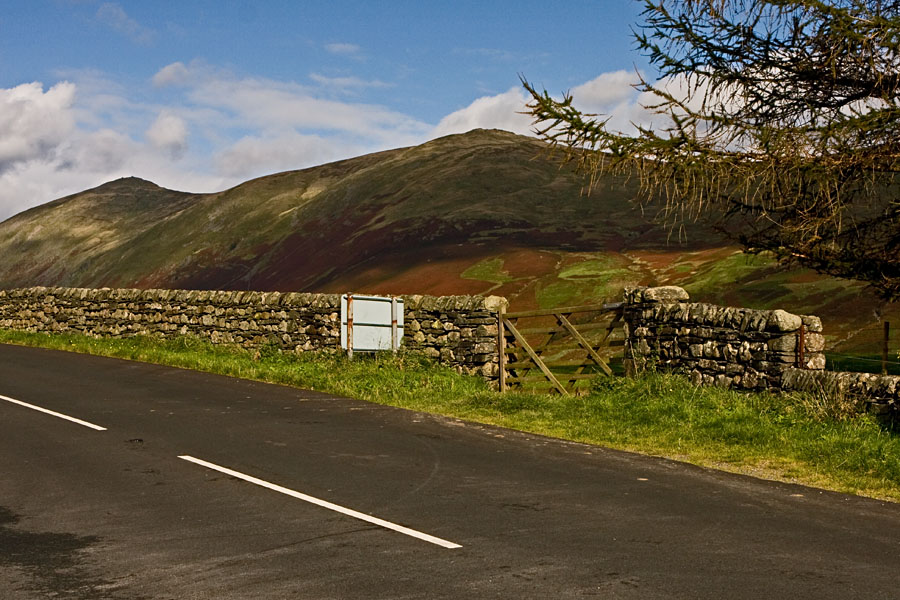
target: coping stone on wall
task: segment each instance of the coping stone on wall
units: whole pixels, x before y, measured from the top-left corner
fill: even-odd
[[[497,296],[442,296],[402,295],[405,309],[415,311],[419,310],[432,311],[463,310],[485,310],[497,313],[502,306],[504,310],[508,305],[508,299]]]
[[[661,302],[665,303],[678,302],[685,302],[689,300],[689,294],[683,288],[676,286],[661,286],[657,287],[644,288],[641,296],[642,302]]]
[[[780,309],[770,311],[767,323],[767,329],[779,332],[791,332],[800,329],[803,319],[799,316]]]

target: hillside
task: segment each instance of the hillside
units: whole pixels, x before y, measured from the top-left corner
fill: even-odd
[[[382,293],[494,293],[510,297],[514,309],[573,304],[616,298],[624,285],[678,283],[699,299],[761,308],[778,307],[823,316],[835,343],[852,344],[854,332],[872,322],[882,306],[855,285],[776,265],[744,254],[699,226],[689,231],[686,244],[668,240],[668,231],[651,223],[629,205],[635,184],[619,180],[604,181],[588,199],[582,195],[582,178],[548,158],[542,142],[504,132],[478,130],[409,148],[388,151],[298,171],[269,175],[215,194],[188,194],[164,189],[141,179],[127,178],[37,207],[0,224],[0,289],[36,285],[377,292]]]

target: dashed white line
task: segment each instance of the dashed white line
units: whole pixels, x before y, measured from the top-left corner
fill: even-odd
[[[395,531],[449,549],[461,548],[461,545],[378,518],[319,499],[227,468],[187,455],[181,455],[181,459],[231,476],[254,484],[295,498],[339,513]]]
[[[0,395],[0,399],[15,404],[37,411],[57,417],[98,431],[106,431],[107,429],[89,422],[66,415],[24,402],[6,396]]]

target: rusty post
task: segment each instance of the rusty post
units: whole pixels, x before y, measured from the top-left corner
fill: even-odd
[[[347,347],[348,357],[351,361],[353,357],[353,296],[349,292],[347,295]]]
[[[397,314],[398,305],[396,296],[391,296],[391,342],[392,352],[396,354],[398,350],[398,312]]]
[[[889,349],[890,321],[884,321],[883,326],[882,355],[882,374],[887,375],[887,366]]]
[[[498,312],[498,344],[497,344],[499,356],[498,360],[499,372],[499,388],[500,392],[505,392],[507,388],[506,379],[506,346],[504,321],[505,315],[505,308],[501,306]]]

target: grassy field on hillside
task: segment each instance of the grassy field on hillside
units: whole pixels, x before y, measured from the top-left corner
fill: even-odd
[[[651,373],[635,379],[598,379],[588,395],[576,397],[491,392],[479,378],[466,377],[412,355],[381,355],[348,361],[343,355],[285,354],[273,349],[251,351],[211,344],[194,338],[163,340],[147,338],[100,340],[82,336],[35,334],[0,330],[0,343],[30,345],[154,363],[312,389],[378,403],[465,419],[564,439],[673,458],[695,464],[777,480],[801,483],[838,491],[900,501],[900,434],[888,430],[869,415],[849,416],[822,399],[806,395],[744,394],[721,389],[693,387],[684,377]]]

